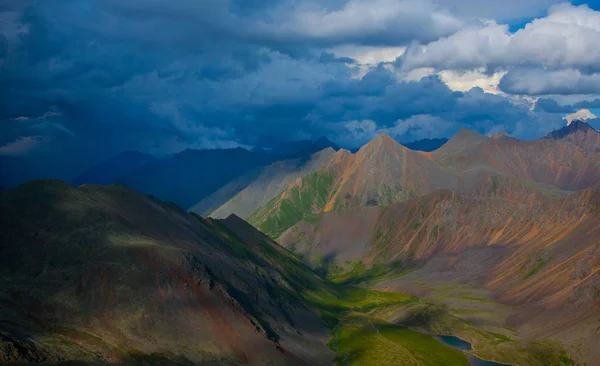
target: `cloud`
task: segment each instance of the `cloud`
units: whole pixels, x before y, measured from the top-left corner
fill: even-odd
[[[494,17],[508,3],[490,4],[491,12],[469,0],[438,2],[407,0],[333,0],[301,2],[282,0],[241,1],[195,0],[43,0],[12,8],[11,23],[27,28],[17,36],[0,67],[0,146],[39,134],[48,140],[23,154],[43,160],[46,165],[70,163],[79,167],[125,150],[136,149],[162,155],[188,148],[210,148],[264,145],[325,135],[353,147],[366,142],[374,131],[386,131],[401,140],[448,136],[465,126],[483,133],[503,129],[518,137],[531,138],[544,134],[564,123],[558,114],[542,108],[534,109],[520,98],[507,98],[497,88],[501,77],[517,62],[502,55],[518,35],[509,33],[508,26],[477,17]],[[540,6],[529,0],[507,1],[528,15],[538,14]],[[581,73],[583,79],[593,74],[584,56],[582,63],[568,68]],[[557,58],[548,63],[548,72],[558,71],[572,59]],[[569,11],[594,12],[587,8],[552,10],[563,17]],[[393,68],[392,61],[400,55],[406,69]],[[589,29],[573,20],[568,27]],[[534,21],[527,28],[543,29]],[[585,37],[580,41],[584,50],[588,43]]]
[[[513,93],[539,95],[544,94],[585,94],[598,91],[593,84],[597,84],[600,67],[600,49],[597,45],[600,34],[600,12],[594,10],[585,5],[577,6],[565,3],[551,6],[546,17],[535,19],[516,32],[511,34],[507,25],[498,24],[493,21],[482,22],[464,28],[451,35],[424,45],[412,45],[397,61],[398,66],[403,70],[425,67],[430,67],[440,70],[469,70],[484,68],[490,72],[517,69],[506,76],[505,88]],[[528,85],[532,79],[519,83],[510,77],[516,73],[521,76],[539,77],[542,69],[550,73],[543,77],[564,80],[573,76],[576,80],[560,89],[554,79],[545,84]],[[529,70],[527,75],[524,70]]]
[[[526,19],[542,15],[551,5],[562,2],[562,0],[516,0],[494,1],[466,0],[438,0],[437,3],[441,5],[448,6],[457,15],[463,17],[468,17],[494,19],[497,21],[510,21]]]
[[[496,94],[500,93],[498,86],[502,77],[507,73],[503,72],[497,72],[490,75],[485,74],[484,70],[476,70],[461,72],[450,70],[444,70],[438,73],[443,82],[450,88],[455,91],[468,91],[475,87],[481,88],[483,90],[487,93]]]
[[[539,98],[535,104],[535,110],[542,111],[550,113],[570,113],[574,111],[574,107],[567,105],[562,105],[558,103],[553,99],[549,99]]]
[[[311,2],[305,5],[294,6],[290,12],[285,6],[276,25],[265,23],[263,28],[268,32],[275,33],[280,37],[289,40],[308,40],[322,42],[326,44],[338,43],[369,45],[403,45],[415,40],[433,40],[443,35],[448,35],[459,29],[464,24],[461,20],[448,12],[428,1],[406,0],[351,0],[338,7],[319,6],[317,2]]]
[[[580,109],[587,108],[600,108],[600,98],[597,98],[597,99],[585,101],[578,102],[573,106],[576,108],[582,108]]]
[[[581,121],[599,118],[587,109],[581,109],[574,113],[568,114],[563,118],[567,121],[567,125],[570,125],[572,121],[577,120],[583,120]]]
[[[40,143],[44,142],[45,138],[41,136],[24,136],[26,137],[21,137],[14,141],[5,144],[0,147],[0,155],[5,155],[16,156],[25,154],[37,147]]]
[[[576,94],[600,94],[600,73],[586,75],[575,69],[567,69],[554,71],[535,68],[516,68],[511,70],[501,78],[499,85],[499,89],[504,92],[509,94],[542,95],[559,94],[563,95]]]
[[[474,88],[467,92],[454,92],[436,76],[431,76],[415,81],[387,84],[382,93],[375,97],[357,94],[344,96],[326,97],[315,105],[309,116],[310,124],[323,127],[325,132],[340,139],[340,143],[356,146],[364,143],[380,132],[385,132],[396,137],[403,142],[417,139],[450,136],[463,127],[470,128],[485,134],[498,130],[506,131],[517,137],[526,138],[542,135],[562,125],[561,116],[541,111],[531,110],[529,104],[518,100],[514,101],[501,96],[485,93],[481,88]],[[352,109],[343,107],[351,104]],[[347,121],[342,124],[335,121]]]

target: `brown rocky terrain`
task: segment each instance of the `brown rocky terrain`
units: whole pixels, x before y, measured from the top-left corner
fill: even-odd
[[[600,167],[598,156],[592,154],[576,145],[560,140],[538,140],[528,141],[509,138],[493,139],[482,136],[478,138],[466,138],[467,133],[463,132],[452,138],[448,143],[432,153],[432,158],[442,165],[456,169],[463,174],[477,168],[484,168],[499,175],[549,185],[562,190],[572,191],[593,187],[600,179]]]
[[[427,295],[417,283],[465,284],[489,291],[490,299],[515,308],[501,325],[517,329],[524,339],[550,338],[565,341],[580,360],[589,360],[599,356],[593,345],[600,341],[600,335],[597,327],[600,322],[600,190],[589,189],[559,198],[532,203],[524,203],[507,199],[466,197],[450,191],[440,191],[415,199],[380,208],[363,208],[337,213],[333,212],[324,214],[317,219],[300,223],[284,233],[279,240],[282,244],[302,254],[327,256],[340,264],[348,260],[361,260],[366,264],[400,261],[407,262],[422,268],[406,276],[380,284],[383,289]]]
[[[305,177],[298,178],[279,194],[247,216],[250,222],[261,230],[276,238],[284,231],[307,216],[323,212],[340,211],[350,207],[383,206],[422,196],[441,189],[454,191],[469,197],[488,197],[532,203],[563,196],[570,192],[593,187],[600,181],[600,156],[567,141],[546,139],[531,141],[526,141],[504,136],[490,138],[469,130],[462,130],[439,149],[430,153],[410,150],[385,135],[381,135],[363,147],[355,154],[339,149],[322,169],[314,171],[312,178]],[[236,212],[235,208],[228,206],[226,212]],[[248,211],[240,210],[245,216]]]

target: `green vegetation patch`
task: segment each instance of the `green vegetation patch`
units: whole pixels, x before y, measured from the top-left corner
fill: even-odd
[[[549,259],[545,259],[541,257],[537,258],[530,270],[525,274],[524,278],[527,279],[533,276],[539,272],[549,261]]]
[[[248,222],[255,226],[272,238],[278,238],[283,232],[308,216],[321,211],[326,205],[335,180],[335,175],[331,173],[314,172],[302,178],[300,184],[285,192],[251,214],[248,218]]]
[[[403,326],[389,323],[377,315],[388,311],[419,305],[419,299],[412,295],[390,292],[383,292],[348,286],[334,285],[330,288],[305,293],[305,298],[315,307],[320,310],[326,325],[331,329],[332,338],[329,345],[337,354],[335,361],[340,365],[468,365],[467,357],[464,353],[442,344],[432,337],[409,329]]]
[[[400,277],[416,269],[413,268],[406,268],[401,261],[394,262],[388,264],[378,263],[368,267],[360,260],[356,260],[345,263],[347,264],[347,270],[342,270],[335,272],[330,272],[326,278],[336,284],[345,285],[366,285],[371,286],[383,281],[395,278]]]
[[[342,324],[335,329],[334,340],[330,346],[338,352],[336,360],[339,365],[429,365],[469,365],[466,355],[437,341],[433,337],[416,332],[403,327],[396,326],[376,319],[372,319],[366,316],[354,315],[346,318]]]

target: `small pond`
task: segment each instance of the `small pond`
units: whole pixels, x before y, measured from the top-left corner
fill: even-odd
[[[458,350],[464,351],[468,351],[472,349],[471,345],[467,342],[453,336],[435,336],[434,338],[440,342]],[[468,353],[468,359],[471,366],[511,366],[511,365],[488,361],[480,359],[474,355]]]

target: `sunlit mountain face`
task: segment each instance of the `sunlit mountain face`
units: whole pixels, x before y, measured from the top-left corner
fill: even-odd
[[[594,365],[600,357],[600,51],[600,9],[597,2],[433,0],[218,1],[208,0],[90,0],[0,1],[0,363],[187,365]]]

